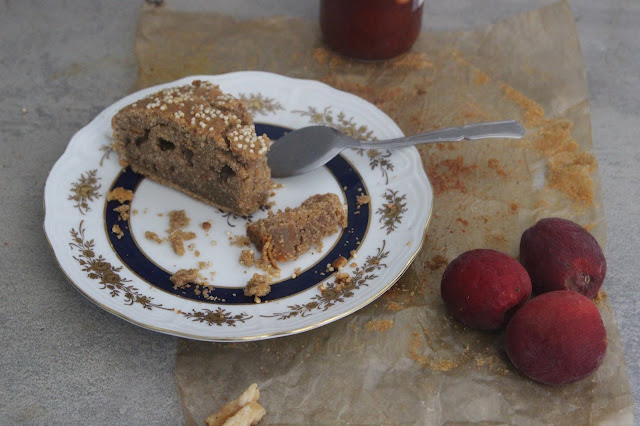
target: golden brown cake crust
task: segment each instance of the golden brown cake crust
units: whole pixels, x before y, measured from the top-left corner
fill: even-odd
[[[265,135],[257,137],[252,119],[243,102],[221,91],[219,87],[210,83],[196,80],[192,84],[162,90],[123,108],[112,119],[114,146],[119,153],[121,164],[130,166],[134,171],[209,204],[240,215],[249,215],[267,202],[271,187],[270,174],[266,158],[270,140]]]

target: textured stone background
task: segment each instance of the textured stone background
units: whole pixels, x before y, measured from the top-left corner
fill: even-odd
[[[0,424],[32,423],[135,424],[149,423],[178,424],[183,422],[173,371],[177,339],[138,328],[94,306],[69,285],[56,263],[42,231],[43,213],[42,204],[43,189],[49,169],[62,153],[72,135],[105,107],[124,95],[137,77],[133,43],[140,1],[6,0],[0,3],[0,199],[0,349]],[[608,234],[608,274],[605,285],[620,326],[635,404],[636,424],[640,415],[640,298],[637,289],[638,259],[640,255],[640,150],[636,134],[640,119],[639,75],[640,57],[640,2],[633,0],[570,0],[584,53],[589,84],[594,147],[600,166]],[[544,0],[449,0],[445,2],[426,1],[424,27],[434,30],[468,29],[552,2]],[[317,0],[172,0],[170,4],[189,10],[214,10],[244,18],[280,14],[288,14],[317,20]]]

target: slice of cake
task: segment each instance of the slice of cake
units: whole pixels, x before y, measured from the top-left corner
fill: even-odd
[[[129,165],[134,171],[216,207],[240,215],[249,215],[266,203],[270,192],[270,170],[267,164],[266,154],[269,148],[269,140],[266,135],[257,137],[252,119],[243,102],[221,91],[219,87],[208,82],[195,80],[192,84],[163,90],[143,98],[119,111],[112,119],[114,144],[123,166]]]
[[[332,193],[313,195],[296,208],[288,208],[273,215],[247,226],[247,235],[262,253],[264,257],[278,261],[294,260],[313,247],[321,248],[323,238],[339,231],[347,226],[347,219],[343,205],[337,195]]]

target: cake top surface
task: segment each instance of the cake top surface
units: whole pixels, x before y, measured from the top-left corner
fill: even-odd
[[[222,92],[219,86],[206,81],[194,80],[191,84],[182,86],[167,88],[147,96],[122,109],[118,114],[142,113],[159,121],[172,122],[186,128],[196,136],[205,140],[211,140],[219,147],[230,151],[236,156],[248,159],[262,157],[268,152],[270,140],[266,135],[257,136],[252,118],[246,108],[244,102],[228,94]]]

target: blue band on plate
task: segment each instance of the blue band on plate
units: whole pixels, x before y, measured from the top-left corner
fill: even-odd
[[[327,264],[341,256],[349,258],[351,250],[357,250],[366,233],[370,214],[369,206],[358,209],[357,196],[368,195],[364,184],[356,170],[340,155],[331,160],[326,166],[335,177],[344,192],[348,207],[348,218],[347,227],[332,250],[310,268],[295,278],[290,278],[272,285],[271,291],[267,296],[261,297],[261,301],[270,301],[293,295],[318,284],[331,276],[326,271]],[[112,210],[120,204],[116,201],[110,201],[105,211],[106,229],[110,230],[117,223],[125,233],[119,240],[114,233],[108,231],[108,236],[114,249],[126,266],[147,282],[165,291],[200,302],[220,304],[238,304],[253,303],[253,297],[244,296],[242,289],[234,288],[215,287],[209,291],[209,299],[194,293],[195,286],[185,289],[174,289],[168,273],[156,265],[142,252],[129,232],[128,225],[118,220],[119,213]],[[121,187],[135,191],[143,177],[126,167],[120,174],[110,189]],[[282,127],[256,123],[256,133],[261,134],[266,133],[271,140],[276,140],[289,130]],[[245,283],[233,283],[233,287],[242,287]]]

